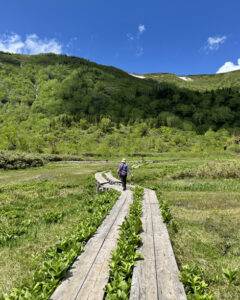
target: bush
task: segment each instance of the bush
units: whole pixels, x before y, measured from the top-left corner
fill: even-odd
[[[233,144],[229,146],[228,149],[229,151],[237,153],[240,153],[240,145],[238,144]]]
[[[22,153],[14,153],[2,151],[0,153],[0,168],[5,170],[12,169],[24,169],[30,167],[36,167],[43,166],[44,164],[44,160],[40,157],[35,155]]]

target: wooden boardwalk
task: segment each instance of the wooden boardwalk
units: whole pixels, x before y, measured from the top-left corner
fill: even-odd
[[[109,214],[98,229],[93,237],[89,240],[84,249],[84,251],[76,260],[62,283],[55,291],[50,299],[55,300],[86,300],[84,299],[98,300],[103,299],[104,293],[104,288],[108,281],[109,275],[109,261],[111,258],[111,251],[116,248],[119,231],[119,227],[124,220],[124,218],[128,213],[129,206],[132,202],[132,191],[124,191],[121,195]],[[117,186],[111,186],[107,184],[103,184],[105,188],[112,188],[118,190],[122,189]]]
[[[162,220],[161,214],[158,201],[155,192],[148,189],[144,189],[142,223],[143,221],[143,232],[141,233],[143,244],[139,250],[144,256],[143,260],[138,261],[134,269],[132,283],[130,298],[132,300],[187,300],[183,286],[178,277],[178,269],[167,230],[165,225]],[[76,260],[62,283],[56,290],[50,299],[55,300],[100,300],[104,299],[104,288],[108,281],[109,275],[109,261],[111,258],[111,251],[116,248],[118,235],[118,229],[124,220],[124,217],[128,214],[129,206],[132,202],[132,192],[129,190],[123,192],[109,214],[105,219],[94,235],[87,243],[82,254]],[[102,173],[97,173],[95,177],[98,183],[98,189],[113,189],[122,191],[119,181],[110,172],[105,174],[107,178],[103,178]],[[127,185],[128,188],[133,185]]]
[[[107,172],[106,174],[105,172],[105,175],[110,184],[121,184],[121,180],[118,179],[113,176],[112,176],[111,172]],[[136,185],[127,184],[127,188],[132,188],[136,187]]]
[[[162,300],[187,300],[183,286],[179,279],[178,274],[179,273],[166,226],[163,222],[156,194],[153,190],[144,189],[143,208],[142,222],[143,224],[143,231],[141,235],[143,244],[139,250],[145,259],[138,261],[134,269],[130,298],[130,300],[153,300],[157,299]]]
[[[109,181],[102,176],[102,172],[99,172],[95,174],[95,178],[97,182],[97,190],[101,190],[104,189],[104,185],[110,184],[109,183]]]
[[[106,174],[105,172],[106,177],[110,184],[121,184],[121,180],[118,179],[112,176],[111,172],[107,172]]]

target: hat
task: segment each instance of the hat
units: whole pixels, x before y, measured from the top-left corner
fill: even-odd
[[[123,157],[122,162],[126,162],[126,159],[124,158]]]

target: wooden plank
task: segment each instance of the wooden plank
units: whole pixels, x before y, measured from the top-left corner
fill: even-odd
[[[105,173],[105,174],[107,178],[110,182],[110,183],[115,184],[121,184],[121,180],[118,179],[114,177],[111,173],[112,172],[109,172]]]
[[[107,172],[109,173],[105,173],[107,178],[108,178],[109,182],[113,184],[121,184],[121,181],[113,176],[111,173],[112,172]],[[137,187],[137,185],[127,184],[127,186],[126,184],[127,188],[133,188]]]
[[[102,175],[102,172],[99,172],[95,174],[95,178],[99,184],[104,184],[108,183],[108,179],[107,181]]]
[[[129,206],[132,201],[132,191],[127,191],[122,193],[119,199],[114,206],[110,213],[105,219],[93,237],[88,242],[85,247],[84,251],[77,259],[69,271],[62,283],[56,290],[50,299],[55,300],[66,300],[79,299],[83,300],[88,299],[102,299],[103,294],[103,290],[108,281],[109,271],[108,261],[111,259],[111,251],[116,247],[119,228],[128,212]]]
[[[143,231],[141,234],[143,246],[139,250],[142,254],[145,259],[138,261],[134,269],[130,296],[130,300],[135,300],[139,299],[143,300],[158,299],[157,283],[155,263],[154,243],[153,236],[151,216],[151,209],[147,190],[144,190],[143,205],[143,212],[141,217],[143,225]]]
[[[148,191],[151,205],[152,219],[154,238],[154,242],[156,265],[156,271],[158,288],[159,298],[165,300],[187,300],[183,285],[179,279],[179,272],[172,247],[167,229],[165,224],[162,219],[161,212],[158,203],[157,197],[155,192],[151,190]]]
[[[143,245],[139,250],[144,255],[144,260],[138,262],[134,269],[130,298],[130,300],[153,300],[157,299],[166,300],[187,300],[186,295],[182,284],[179,279],[178,274],[179,273],[175,258],[166,226],[162,219],[158,201],[155,192],[146,188],[144,191],[142,220],[143,224],[143,231],[142,235]]]

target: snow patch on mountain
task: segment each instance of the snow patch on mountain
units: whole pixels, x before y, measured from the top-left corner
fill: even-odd
[[[177,77],[185,81],[192,81],[192,79],[188,77],[182,76],[181,77]]]
[[[130,75],[137,78],[144,79],[145,79],[145,77],[141,75],[136,75],[131,73],[127,73]]]

